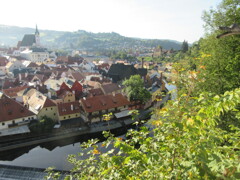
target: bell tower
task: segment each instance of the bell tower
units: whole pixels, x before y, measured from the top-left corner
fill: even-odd
[[[39,33],[37,25],[36,24],[35,36],[36,46],[40,46],[40,33]]]

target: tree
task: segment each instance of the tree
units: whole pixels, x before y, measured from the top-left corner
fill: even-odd
[[[135,75],[133,76],[132,76],[127,80],[124,81],[123,84],[125,86],[124,91],[127,95],[131,102],[132,101],[140,101],[142,103],[146,102],[150,99],[151,95],[149,91],[146,91],[148,90],[144,88],[144,81],[145,80],[141,79],[140,75]]]
[[[36,133],[47,133],[51,132],[55,124],[55,122],[50,118],[46,116],[43,116],[40,120],[36,122],[30,123],[29,128],[31,132]]]
[[[240,4],[239,0],[223,0],[216,9],[212,9],[208,11],[204,11],[203,19],[205,23],[205,30],[210,33],[213,33],[217,31],[219,32],[218,30],[220,26],[230,26],[234,24],[240,24]]]
[[[216,10],[210,10],[209,12],[205,12],[203,18],[205,22],[205,26],[207,30],[210,30],[211,34],[208,34],[205,38],[201,40],[200,45],[200,53],[209,55],[208,57],[202,58],[198,61],[198,67],[205,67],[205,72],[201,74],[203,82],[199,83],[199,89],[211,92],[217,94],[222,94],[226,91],[231,90],[240,86],[240,75],[239,71],[240,67],[240,60],[239,62],[240,54],[240,46],[239,48],[240,40],[240,35],[229,36],[218,39],[216,37],[218,34],[223,33],[218,30],[219,26],[228,26],[232,24],[236,23],[240,24],[240,0],[223,0],[220,4]]]
[[[188,51],[188,42],[184,40],[184,42],[182,44],[181,50],[184,54],[185,53]]]

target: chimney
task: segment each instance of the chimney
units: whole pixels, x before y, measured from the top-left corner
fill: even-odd
[[[144,66],[144,58],[142,58],[142,69]]]
[[[48,97],[51,98],[51,92],[48,92]]]
[[[160,80],[162,84],[163,82],[163,73],[161,71],[161,73]]]
[[[19,74],[19,81],[23,80],[22,79],[22,76],[20,72]]]

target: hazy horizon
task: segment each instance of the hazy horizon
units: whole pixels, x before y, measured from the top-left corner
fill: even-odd
[[[92,0],[87,1],[79,0],[57,1],[53,0],[51,1],[43,0],[39,3],[33,3],[33,1],[27,0],[18,1],[16,0],[10,0],[1,2],[2,9],[0,13],[0,17],[6,17],[1,19],[0,24],[4,25],[13,26],[35,28],[36,23],[39,29],[72,32],[80,30],[84,30],[88,32],[99,33],[109,33],[114,32],[124,36],[145,39],[164,39],[175,40],[181,42],[185,40],[191,43],[197,40],[204,35],[203,23],[201,17],[204,10],[208,10],[212,7],[216,7],[220,0],[212,0],[211,2],[208,0],[184,0],[180,1],[174,0],[169,1],[159,0],[106,0],[102,1]]]

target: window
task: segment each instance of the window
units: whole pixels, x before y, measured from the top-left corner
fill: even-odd
[[[51,110],[53,109],[52,107]]]
[[[56,114],[57,113],[54,113],[54,117]]]
[[[79,114],[76,114],[76,118],[78,115]]]
[[[14,121],[13,119],[12,124],[15,124],[15,120]]]
[[[66,119],[65,115],[64,118],[65,119]]]
[[[71,116],[68,117],[71,118]]]
[[[46,107],[46,112],[48,110]]]
[[[30,120],[30,117],[28,117],[28,120]]]
[[[35,117],[32,117],[32,121],[34,118]]]
[[[2,125],[3,126],[6,124],[3,122]]]

